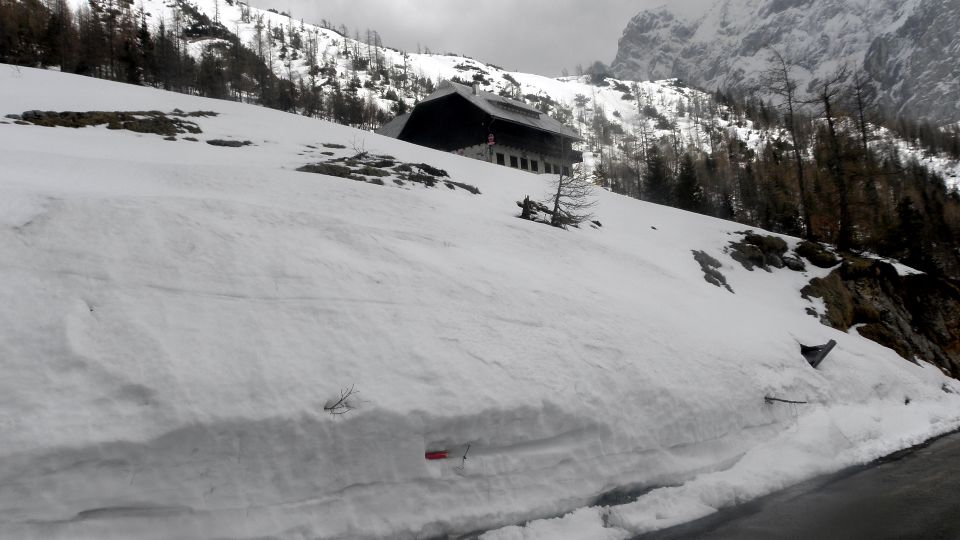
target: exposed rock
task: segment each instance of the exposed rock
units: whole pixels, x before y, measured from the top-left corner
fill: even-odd
[[[799,272],[803,272],[806,270],[806,266],[804,262],[799,258],[788,255],[784,255],[781,259],[787,269]]]
[[[779,237],[770,235],[760,235],[749,232],[744,236],[744,241],[749,244],[756,246],[765,254],[772,254],[781,256],[788,251],[788,246],[785,240]]]
[[[748,271],[753,271],[755,267],[766,268],[764,254],[758,247],[743,242],[731,244],[732,250],[730,254],[732,258],[743,265]]]
[[[448,180],[443,181],[447,187],[453,186],[454,188],[458,187],[472,194],[477,195],[481,194],[480,190],[475,186],[469,184]],[[599,221],[592,222],[599,227],[603,227],[602,226]]]
[[[298,171],[338,177],[380,185],[385,185],[388,178],[397,186],[406,186],[408,182],[421,184],[427,187],[436,187],[439,183],[451,190],[461,189],[475,195],[481,194],[480,190],[472,185],[452,180],[447,172],[424,163],[398,163],[394,156],[373,154],[363,151],[351,156],[331,157],[325,161],[298,167]],[[326,142],[323,147],[344,149],[344,146]],[[328,152],[321,152],[325,155],[333,155]]]
[[[23,121],[36,125],[48,127],[58,127],[81,128],[92,126],[105,125],[108,129],[117,130],[125,130],[141,133],[155,134],[167,137],[188,133],[197,134],[203,132],[196,123],[180,118],[186,114],[179,114],[172,118],[163,112],[157,111],[67,111],[61,112],[32,110],[24,112],[21,116]]]
[[[703,272],[705,281],[718,287],[725,287],[729,292],[734,293],[733,289],[728,284],[724,275],[717,270],[722,266],[720,262],[708,254],[702,251],[693,250],[694,258],[700,265]]]
[[[807,259],[812,264],[817,267],[827,269],[832,268],[841,262],[836,255],[829,251],[822,245],[817,243],[806,241],[802,241],[795,250],[798,255]]]
[[[212,139],[205,142],[210,145],[222,147],[226,147],[237,148],[250,145],[253,143],[250,141],[225,140],[221,139]]]
[[[297,169],[298,171],[337,177],[359,180],[362,179],[353,175],[353,170],[346,166],[330,163],[317,163],[303,166]]]
[[[860,335],[890,348],[908,360],[922,359],[936,365],[955,378],[960,378],[960,285],[957,281],[925,274],[900,276],[892,265],[885,262],[851,257],[843,261],[842,265],[825,278],[814,278],[802,292],[805,297],[823,298],[827,311],[822,323],[845,332],[857,324]]]
[[[784,268],[785,264],[783,258],[788,250],[788,245],[784,239],[774,236],[759,235],[747,230],[741,242],[731,242],[730,247],[730,254],[733,259],[739,262],[748,270],[752,271],[756,266],[769,272],[771,267],[778,269]]]

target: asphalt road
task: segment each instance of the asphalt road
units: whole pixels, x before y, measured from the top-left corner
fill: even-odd
[[[895,539],[960,540],[960,433],[953,433],[922,446],[905,451],[863,467],[852,468],[833,475],[818,478],[746,504],[723,511],[691,523],[638,537],[634,540],[720,539],[741,540],[757,539],[772,540],[891,540]]]

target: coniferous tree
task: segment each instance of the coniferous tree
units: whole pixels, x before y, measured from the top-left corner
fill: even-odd
[[[49,14],[44,37],[44,55],[41,61],[41,65],[55,65],[60,67],[61,71],[70,72],[75,70],[77,39],[75,21],[72,13],[66,0],[51,0],[48,6]]]
[[[672,199],[672,191],[670,173],[667,163],[658,145],[653,145],[647,150],[646,171],[644,178],[644,190],[646,200],[660,204],[669,204]]]
[[[702,187],[700,185],[694,163],[690,154],[685,154],[681,163],[680,171],[677,177],[675,196],[675,200],[678,207],[682,209],[697,212],[703,209],[704,195]]]
[[[853,247],[853,228],[850,204],[850,189],[843,166],[841,143],[837,130],[836,100],[843,90],[842,85],[847,77],[846,68],[842,68],[821,82],[818,90],[817,97],[822,107],[823,116],[826,121],[826,137],[829,150],[828,167],[838,195],[839,217],[839,229],[837,237],[837,247],[843,252]]]

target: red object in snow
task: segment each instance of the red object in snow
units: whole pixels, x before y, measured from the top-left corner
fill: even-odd
[[[449,452],[445,450],[441,451],[426,452],[424,457],[428,460],[440,460],[447,459]]]

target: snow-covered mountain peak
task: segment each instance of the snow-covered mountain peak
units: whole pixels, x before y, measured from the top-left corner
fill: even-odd
[[[636,15],[624,32],[613,68],[621,78],[656,78],[677,77],[707,88],[728,87],[748,90],[759,86],[759,74],[767,67],[771,49],[775,49],[799,69],[797,75],[804,85],[816,83],[843,65],[866,72],[877,86],[879,101],[890,113],[941,120],[960,118],[960,84],[958,80],[960,60],[960,3],[952,0],[773,0],[716,0],[693,23],[685,24],[668,10],[654,10]]]

